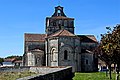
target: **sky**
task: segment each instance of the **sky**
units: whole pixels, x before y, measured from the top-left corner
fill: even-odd
[[[64,7],[64,11],[67,16],[70,17],[75,18],[75,34],[86,35],[95,35],[98,41],[100,40],[100,34],[102,34],[106,33],[106,28],[104,27],[110,26],[112,27],[116,25],[116,24],[120,24],[120,0],[0,0],[0,57],[6,57],[12,55],[21,55],[21,57],[24,53],[24,33],[45,33],[45,18],[51,16],[54,12],[54,7],[58,6],[59,5]]]

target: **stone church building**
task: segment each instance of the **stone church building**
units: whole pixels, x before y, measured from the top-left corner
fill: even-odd
[[[97,58],[93,51],[97,45],[97,41],[94,35],[78,35],[74,34],[74,18],[70,18],[66,16],[66,15],[63,11],[63,7],[59,6],[57,6],[56,8],[55,6],[55,11],[53,15],[50,17],[46,17],[46,28],[45,30],[46,34],[37,34],[25,33],[24,38],[25,38],[24,43],[24,47],[23,64],[25,66],[71,66],[73,67],[73,71],[96,71],[97,69]]]

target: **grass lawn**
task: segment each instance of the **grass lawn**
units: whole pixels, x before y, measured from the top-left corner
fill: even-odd
[[[28,76],[35,74],[36,73],[26,71],[24,72],[0,72],[0,80],[17,80],[15,79],[20,78]]]
[[[73,80],[109,80],[109,77],[106,77],[106,74],[103,72],[97,72],[93,73],[75,73],[75,78],[74,76]],[[112,80],[115,80],[115,74],[113,72],[112,76]],[[108,74],[108,76],[109,76],[109,75]]]

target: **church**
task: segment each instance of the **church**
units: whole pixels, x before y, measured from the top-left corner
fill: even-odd
[[[74,18],[71,18],[67,17],[63,10],[63,7],[59,6],[58,6],[54,8],[56,9],[55,10],[52,16],[48,17],[46,17],[46,25],[45,30],[46,34],[37,34],[25,33],[24,36],[24,48],[23,61],[23,65],[26,66],[47,66],[51,67],[58,66],[72,66],[74,72],[75,71],[79,71],[83,72],[92,71],[97,71],[98,67],[98,61],[97,57],[94,53],[94,49],[95,49],[97,45],[97,41],[94,35],[78,35],[74,33],[75,26],[74,25]]]

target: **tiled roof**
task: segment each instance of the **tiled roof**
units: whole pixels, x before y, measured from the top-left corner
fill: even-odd
[[[18,60],[13,63],[22,63],[22,60]]]
[[[81,53],[89,53],[93,54],[93,52],[89,50],[85,49],[81,49]]]
[[[74,20],[74,18],[70,18],[62,16],[56,16],[54,17],[48,17],[46,18],[58,19],[65,19],[65,20],[69,19]]]
[[[96,42],[97,42],[97,40],[94,35],[86,35],[88,38]]]
[[[63,36],[72,36],[70,37],[75,36],[77,36],[68,31],[64,29],[61,30],[55,33],[48,36],[48,37],[52,37]]]
[[[25,41],[35,41],[44,42],[45,40],[46,34],[31,34],[25,33]]]
[[[50,17],[53,19],[69,19],[74,20],[74,18],[70,18],[62,16],[58,16],[54,17]]]
[[[39,49],[35,49],[30,51],[37,52],[35,51],[44,52],[44,51]]]
[[[81,38],[81,42],[97,42],[97,40],[94,35],[76,35]]]
[[[8,58],[3,60],[5,61],[3,62],[11,62],[15,61],[15,58]]]

